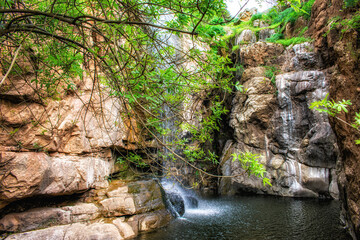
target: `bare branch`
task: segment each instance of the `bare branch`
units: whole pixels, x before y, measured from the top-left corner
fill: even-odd
[[[13,59],[9,68],[2,80],[1,79],[0,86],[1,86],[11,71],[15,63],[17,57],[21,48],[22,48],[22,47],[21,43],[20,45],[15,52]]]

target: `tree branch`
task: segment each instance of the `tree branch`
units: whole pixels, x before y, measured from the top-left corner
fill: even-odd
[[[11,71],[15,63],[17,57],[22,46],[21,43],[20,45],[17,49],[14,56],[10,66],[8,70],[3,78],[0,83],[0,87],[1,86]]]

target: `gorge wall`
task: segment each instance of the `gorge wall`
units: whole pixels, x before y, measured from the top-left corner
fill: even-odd
[[[326,114],[308,109],[311,103],[322,99],[329,93],[329,83],[324,73],[321,69],[321,62],[319,56],[314,53],[314,47],[309,43],[298,44],[285,49],[281,44],[266,43],[261,41],[240,46],[238,57],[245,70],[241,78],[241,83],[247,91],[243,93],[239,91],[233,99],[231,114],[230,125],[235,129],[234,140],[229,140],[224,149],[220,164],[224,175],[240,175],[243,171],[238,162],[233,162],[231,154],[241,152],[251,152],[261,154],[261,162],[267,167],[267,177],[272,180],[272,187],[262,185],[262,180],[255,177],[248,178],[247,174],[231,179],[222,179],[220,183],[220,193],[225,194],[233,194],[239,192],[250,192],[299,197],[327,197],[338,198],[336,167],[339,153],[335,135],[330,125]],[[270,66],[279,73],[272,80],[266,76]],[[244,42],[239,39],[235,42]]]
[[[110,174],[120,170],[115,163],[116,159],[115,151],[134,151],[141,143],[151,147],[151,143],[143,141],[140,135],[134,130],[136,123],[131,119],[122,117],[123,105],[114,97],[110,96],[106,86],[92,82],[90,78],[85,77],[83,81],[77,80],[77,94],[70,91],[62,92],[59,100],[41,97],[39,86],[32,82],[32,72],[24,78],[15,78],[10,75],[6,82],[1,86],[0,99],[1,140],[0,149],[0,230],[4,235],[35,230],[30,232],[10,235],[6,239],[80,239],[121,239],[132,238],[142,231],[147,231],[166,225],[172,217],[165,207],[159,184],[151,179],[137,181],[111,180]]]
[[[223,194],[234,194],[246,192],[301,197],[321,197],[340,198],[342,205],[342,219],[355,240],[360,237],[359,187],[360,183],[359,149],[354,142],[359,136],[358,132],[344,122],[352,123],[360,107],[359,94],[359,29],[349,27],[347,31],[341,31],[348,26],[332,25],[335,16],[341,19],[350,19],[358,14],[358,5],[352,8],[344,8],[344,1],[324,1],[316,0],[313,6],[309,23],[300,18],[293,24],[287,24],[283,34],[289,38],[305,26],[309,27],[305,34],[311,37],[314,42],[295,45],[285,48],[280,45],[263,42],[263,35],[269,36],[269,31],[261,30],[257,36],[251,30],[245,30],[233,42],[241,47],[233,57],[234,61],[243,65],[245,70],[241,77],[240,83],[247,89],[246,93],[237,92],[233,100],[230,118],[230,125],[235,131],[233,139],[228,140],[222,154],[220,163],[223,175],[238,175],[244,173],[238,162],[232,162],[232,153],[251,151],[262,155],[261,161],[266,167],[268,176],[272,181],[273,187],[264,187],[259,179],[245,175],[230,179],[221,179],[219,192]],[[329,118],[325,115],[309,109],[311,103],[324,98],[327,94],[337,102],[343,99],[352,101],[348,114],[343,113],[336,118]],[[274,72],[275,77],[271,81],[272,75],[269,70]]]
[[[360,238],[360,199],[359,195],[360,187],[360,149],[355,143],[355,139],[359,139],[359,133],[349,126],[343,123],[342,119],[352,124],[356,112],[360,110],[360,86],[359,77],[360,79],[359,58],[360,54],[359,29],[351,28],[345,32],[341,31],[344,26],[331,27],[331,23],[336,16],[340,16],[340,19],[350,19],[358,15],[359,2],[352,8],[343,8],[344,1],[337,0],[327,1],[322,1],[316,0],[313,9],[313,13],[309,30],[314,40],[315,51],[321,56],[327,70],[327,74],[330,84],[330,97],[337,101],[344,99],[352,100],[352,104],[349,108],[349,114],[341,114],[338,119],[331,119],[331,124],[336,134],[341,157],[339,181],[340,193],[343,209],[342,215],[354,239]]]

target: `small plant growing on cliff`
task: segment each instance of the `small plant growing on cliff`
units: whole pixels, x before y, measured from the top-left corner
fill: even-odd
[[[328,99],[328,93],[324,99],[320,101],[316,101],[312,103],[311,102],[310,109],[314,109],[320,112],[324,112],[328,114],[333,117],[334,117],[342,111],[343,111],[346,113],[348,113],[347,106],[351,105],[352,104],[350,100],[344,100],[336,102],[332,100],[330,102]]]
[[[263,180],[263,185],[265,186],[267,185],[272,186],[272,185],[269,178],[263,177],[266,172],[265,168],[261,163],[257,162],[261,155],[252,153],[250,152],[242,152],[238,154],[232,154],[233,158],[233,162],[237,160],[240,162],[241,166],[249,176],[253,175]]]
[[[322,100],[311,103],[310,108],[316,110],[320,112],[324,112],[335,118],[339,120],[345,124],[352,127],[358,131],[360,134],[360,112],[356,113],[355,114],[354,121],[353,123],[349,123],[338,117],[336,116],[340,113],[343,112],[348,113],[348,111],[347,107],[353,104],[351,102],[350,100],[343,100],[336,102],[333,100],[328,100],[328,93],[325,98]],[[360,139],[355,140],[355,144],[360,144]]]
[[[276,75],[277,73],[278,75],[279,71],[276,67],[272,66],[265,66],[266,69],[265,76],[271,80],[271,82],[275,87],[276,85]]]
[[[352,29],[355,30],[360,30],[360,11],[357,11],[352,17],[348,19],[344,19],[340,21],[340,17],[335,17],[330,21],[332,22],[331,25],[330,29],[334,29],[337,28],[341,29],[341,38],[342,38],[344,33]],[[328,33],[329,32],[325,33],[328,34]]]
[[[241,82],[237,82],[235,85],[236,90],[240,92],[241,93],[246,93],[247,89],[245,88],[244,87],[244,86],[239,83]]]

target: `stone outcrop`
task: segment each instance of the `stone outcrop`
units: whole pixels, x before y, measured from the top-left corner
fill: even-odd
[[[58,235],[65,236],[65,239],[79,239],[79,235],[86,239],[122,239],[134,237],[140,232],[147,231],[160,227],[165,226],[172,218],[170,214],[165,208],[160,187],[156,181],[152,180],[132,182],[127,183],[119,180],[113,180],[107,187],[103,186],[88,192],[84,193],[80,199],[67,206],[55,205],[49,207],[33,208],[25,211],[7,214],[0,219],[0,230],[9,233],[37,230],[29,232],[12,235],[5,239],[57,239]]]
[[[278,64],[281,60],[279,58],[284,51],[284,47],[283,46],[279,44],[260,42],[255,42],[257,43],[246,45],[244,45],[240,47],[240,56],[241,64],[246,67],[255,67],[261,65]]]
[[[2,177],[0,180],[0,205],[3,206],[10,202],[34,196],[45,195],[50,195],[54,196],[63,195],[68,195],[83,192],[102,184],[106,178],[111,172],[113,162],[110,162],[102,158],[90,157],[68,156],[51,157],[42,152],[1,152],[1,163],[0,172]]]
[[[284,49],[281,45],[258,42],[240,48],[241,63],[246,67],[241,79],[241,83],[247,93],[238,92],[233,100],[230,125],[234,130],[234,140],[228,141],[222,155],[220,164],[224,175],[236,175],[237,177],[230,179],[222,179],[220,183],[220,194],[235,194],[243,191],[248,192],[286,196],[305,197],[327,197],[338,198],[336,164],[339,154],[335,136],[329,123],[327,115],[308,109],[312,102],[323,99],[329,93],[329,83],[324,73],[318,70],[321,63],[311,44],[307,43],[297,45]],[[260,162],[267,167],[267,177],[271,179],[272,187],[265,187],[260,179],[247,176],[242,169],[239,162],[233,162],[231,154],[249,151],[261,154]],[[272,80],[266,77],[271,68],[259,66],[265,64],[270,65],[278,74]]]

